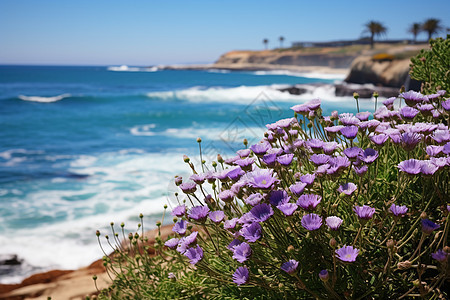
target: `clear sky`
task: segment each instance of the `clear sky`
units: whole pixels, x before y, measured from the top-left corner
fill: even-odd
[[[406,29],[413,23],[419,23],[429,18],[439,18],[445,27],[450,27],[450,0],[391,0],[363,1],[336,0],[322,1],[318,0],[276,1],[257,0],[253,1],[237,0],[222,1],[210,0],[189,1],[185,0],[120,0],[0,0],[0,64],[102,65],[142,65],[214,62],[222,53],[235,49],[245,49],[256,50],[264,48],[262,39],[269,38],[269,47],[279,47],[279,36],[285,36],[285,47],[295,41],[322,41],[344,39],[355,39],[361,37],[364,25],[370,20],[380,21],[388,28],[387,39],[411,38]],[[426,40],[426,33],[421,33],[418,38]]]

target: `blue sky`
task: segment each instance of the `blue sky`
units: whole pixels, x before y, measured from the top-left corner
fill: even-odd
[[[371,20],[382,22],[389,29],[386,38],[393,39],[411,38],[406,29],[414,22],[422,22],[428,18],[439,18],[445,27],[449,27],[450,0],[406,1],[402,0],[354,1],[341,0],[319,1],[267,1],[263,0],[255,1],[212,1],[167,1],[135,0],[131,1],[101,0],[81,0],[73,1],[51,0],[0,0],[0,64],[100,65],[144,65],[212,62],[225,52],[236,49],[263,50],[263,38],[269,39],[269,47],[279,47],[278,37],[285,36],[285,45],[290,45],[292,41],[321,41],[343,39],[353,39],[361,37],[364,24]],[[421,34],[418,39],[425,39],[427,35]]]

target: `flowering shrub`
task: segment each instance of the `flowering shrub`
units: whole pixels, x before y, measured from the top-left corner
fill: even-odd
[[[446,92],[439,89],[436,94],[426,95],[412,91],[401,93],[398,98],[387,99],[370,120],[370,112],[333,114],[329,116],[322,116],[319,99],[293,106],[294,117],[268,124],[265,136],[259,143],[238,151],[236,156],[224,160],[220,155],[210,168],[202,162],[203,172],[199,172],[189,158],[184,159],[194,173],[189,179],[176,178],[176,183],[180,188],[180,205],[172,210],[176,220],[172,230],[176,237],[166,240],[165,245],[192,265],[198,274],[259,297],[296,299],[302,297],[329,298],[397,298],[409,295],[445,298],[449,291],[444,288],[449,282],[448,246],[450,183],[449,173],[450,163],[449,100],[445,98]],[[407,106],[394,111],[394,105],[403,100]]]

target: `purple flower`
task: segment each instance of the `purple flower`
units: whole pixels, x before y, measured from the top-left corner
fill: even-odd
[[[189,235],[180,239],[179,243],[178,244],[177,251],[182,254],[184,254],[189,246],[197,241],[197,237],[198,233],[196,230]]]
[[[422,137],[422,135],[416,133],[410,132],[406,132],[401,135],[401,140],[402,146],[406,151],[410,151],[414,149],[417,144],[421,141]]]
[[[180,206],[176,206],[172,211],[172,215],[175,216],[180,217],[184,215],[186,211],[186,206],[184,205],[178,205]]]
[[[392,204],[390,208],[390,210],[396,217],[405,215],[407,213],[408,209],[406,206],[399,206],[395,204]]]
[[[277,157],[276,159],[280,164],[286,166],[290,165],[293,159],[294,155],[295,154],[287,154]]]
[[[220,210],[216,211],[209,212],[209,217],[214,223],[218,223],[222,222],[225,216],[224,212]]]
[[[384,134],[380,134],[376,135],[370,136],[370,140],[375,144],[379,146],[383,145],[387,140],[389,137],[388,135]]]
[[[434,108],[432,104],[421,104],[423,105],[419,105],[418,108],[423,116],[430,116],[432,114],[431,112]]]
[[[422,222],[422,232],[425,234],[429,234],[433,231],[441,227],[440,226],[440,225],[435,223],[428,219],[423,219]]]
[[[203,258],[203,252],[202,248],[198,245],[197,244],[196,248],[192,247],[186,250],[187,251],[183,254],[190,260],[190,263],[194,265],[198,262]]]
[[[448,129],[444,130],[440,129],[441,130],[435,130],[434,134],[432,135],[432,139],[435,141],[439,144],[448,143],[446,142],[450,141],[450,133]]]
[[[342,135],[348,139],[354,139],[357,135],[358,131],[358,127],[353,125],[354,126],[347,126],[341,129],[340,131]]]
[[[248,268],[240,266],[242,267],[238,267],[234,274],[232,276],[234,284],[235,282],[238,286],[248,282],[249,274]]]
[[[356,167],[354,164],[353,169],[358,176],[362,176],[363,175],[368,171],[368,167],[367,165],[357,166]]]
[[[230,220],[226,220],[224,223],[224,229],[234,229],[238,221],[238,218],[233,218]]]
[[[422,164],[422,161],[415,159],[411,159],[404,161],[400,162],[398,166],[399,170],[408,174],[413,175],[420,173]]]
[[[365,112],[360,112],[356,114],[356,117],[361,121],[367,121],[371,113],[367,111]]]
[[[352,246],[342,246],[344,247],[335,250],[335,252],[340,260],[346,262],[354,262],[360,251]]]
[[[249,155],[251,151],[250,149],[242,149],[240,150],[239,150],[236,152],[239,156],[240,158],[244,158],[248,156],[249,156]]]
[[[449,111],[450,109],[450,99],[446,99],[448,100],[441,102],[442,107],[447,111]]]
[[[270,218],[273,214],[274,213],[272,208],[269,204],[263,203],[262,203],[253,207],[250,211],[250,213],[254,216],[254,220],[257,222],[263,222]]]
[[[441,249],[440,249],[436,252],[431,254],[432,258],[440,262],[445,262],[447,260],[448,254],[444,251]]]
[[[239,159],[235,161],[235,165],[236,164],[242,168],[244,170],[251,170],[252,166],[253,162],[254,164],[254,159],[252,158],[242,158],[244,159]]]
[[[202,185],[205,180],[205,175],[203,174],[194,174],[190,176],[190,179],[195,182],[195,183],[200,185],[201,183]]]
[[[356,124],[360,123],[360,120],[351,113],[343,113],[339,115],[339,119],[343,125],[348,126],[352,125],[356,125]]]
[[[425,161],[422,161],[420,172],[422,175],[429,176],[433,175],[439,168],[440,167],[436,165],[429,160]]]
[[[297,206],[298,205],[304,209],[307,210],[314,210],[321,201],[321,196],[313,194],[304,194],[300,196],[297,202]]]
[[[325,142],[322,148],[325,154],[331,154],[335,151],[338,146],[338,143],[336,142]]]
[[[450,142],[446,143],[443,147],[442,152],[447,155],[450,155]]]
[[[306,103],[304,104],[311,110],[315,110],[319,108],[321,103],[321,100],[317,98],[315,99],[313,99]]]
[[[312,213],[311,213],[304,216],[301,221],[301,225],[306,229],[310,231],[312,231],[316,230],[320,228],[322,224],[322,219],[319,215]]]
[[[289,109],[291,109],[295,112],[303,115],[307,115],[309,113],[310,109],[306,104],[301,104],[293,106]]]
[[[313,174],[306,174],[300,177],[300,181],[308,185],[310,185],[314,182],[315,178],[315,175]]]
[[[392,108],[393,106],[394,101],[398,98],[395,97],[391,97],[387,99],[382,102],[384,106],[385,105],[388,108]]]
[[[269,201],[272,205],[276,207],[277,206],[289,202],[290,198],[286,191],[282,190],[274,190],[273,192],[272,190],[269,196]]]
[[[337,190],[339,193],[343,193],[347,195],[351,195],[357,188],[357,186],[353,183],[349,182],[351,183],[346,183],[342,185],[341,184]]]
[[[275,153],[271,153],[269,154],[265,154],[262,159],[265,164],[270,167],[274,166],[274,165],[276,161],[277,155]]]
[[[329,277],[329,274],[327,270],[325,268],[323,271],[322,269],[319,273],[319,278],[323,281],[325,282],[328,281]]]
[[[340,218],[336,216],[330,216],[325,219],[326,224],[330,229],[335,231],[339,229],[339,228],[343,222],[344,221]]]
[[[428,155],[433,157],[438,155],[444,150],[444,146],[438,146],[430,145],[426,147],[426,152]],[[449,144],[450,146],[450,143]],[[449,148],[450,150],[450,147]]]
[[[171,238],[173,239],[168,240],[163,244],[171,249],[175,249],[177,247],[180,240],[181,239],[175,238]]]
[[[228,249],[234,252],[234,248],[242,243],[240,240],[236,239],[235,239],[227,246],[227,250]]]
[[[180,235],[184,235],[186,233],[187,225],[187,221],[186,221],[182,219],[175,223],[172,229],[172,231]]]
[[[243,174],[244,176],[245,172],[241,169],[242,168],[238,166],[236,167],[235,167],[229,171],[228,171],[227,175],[230,179],[234,181],[238,181]]]
[[[290,191],[295,195],[298,196],[302,194],[304,190],[304,188],[308,185],[305,183],[301,182],[297,182],[289,187]]]
[[[269,189],[275,184],[279,182],[279,180],[273,177],[273,170],[269,169],[256,169],[256,170],[249,173],[247,174],[249,175],[248,182],[249,186],[256,188],[265,189]]]
[[[413,106],[417,104],[422,102],[425,98],[425,96],[418,92],[416,92],[412,90],[409,90],[411,91],[401,93],[399,96],[403,98],[404,98],[405,102],[408,106]]]
[[[310,156],[310,161],[314,163],[316,165],[321,165],[326,164],[329,160],[330,158],[331,157],[325,154],[314,154]]]
[[[255,222],[243,228],[240,231],[241,236],[245,238],[247,241],[251,242],[255,242],[261,237],[261,233],[262,229],[259,223],[257,222]]]
[[[262,143],[258,143],[251,146],[250,149],[252,151],[258,156],[262,156],[263,155],[271,148],[270,143],[266,142],[260,142]]]
[[[245,203],[253,206],[257,205],[263,199],[263,195],[262,195],[259,193],[255,193],[250,195],[244,200]]]
[[[334,126],[324,127],[324,130],[328,132],[328,133],[337,134],[335,133],[340,132],[341,129],[345,127],[341,125],[337,125],[339,126]]]
[[[239,262],[242,263],[248,259],[252,253],[251,247],[246,242],[242,242],[241,244],[235,246],[233,250],[233,256],[231,256]]]
[[[361,154],[363,150],[361,148],[357,147],[352,147],[350,148],[346,148],[343,152],[350,160],[355,159]]]
[[[233,199],[235,195],[231,190],[225,190],[221,192],[220,191],[219,195],[218,195],[221,200],[225,202],[231,202]]]
[[[306,144],[313,152],[320,152],[324,144],[324,142],[322,140],[318,139],[311,139],[307,141]]]
[[[296,204],[292,203],[285,203],[277,206],[277,207],[283,214],[287,216],[291,216],[297,209],[298,207]]]
[[[179,187],[185,194],[191,194],[195,192],[196,190],[196,183],[194,182],[184,182],[186,183],[181,183]]]
[[[296,270],[298,266],[298,261],[292,259],[286,262],[281,265],[281,269],[289,274],[293,274]]]
[[[370,164],[374,162],[378,157],[378,153],[375,149],[369,148],[367,148],[360,154],[358,158],[362,161],[366,163],[366,164]]]
[[[338,157],[334,157],[330,158],[329,163],[330,167],[326,170],[327,174],[331,175],[335,174],[339,174],[338,172],[342,169],[348,168],[350,165],[350,160],[345,156],[336,156]]]
[[[353,211],[357,214],[358,218],[365,220],[370,220],[375,212],[375,208],[373,208],[369,206],[364,205],[362,206],[354,206]]]
[[[414,118],[419,112],[420,111],[412,107],[406,106],[402,108],[401,107],[400,112],[401,116],[405,119],[410,120],[414,119]]]
[[[190,218],[199,221],[204,221],[206,218],[209,212],[209,208],[206,206],[195,206],[190,209],[188,216]]]
[[[431,157],[430,159],[431,163],[435,165],[440,168],[442,168],[446,166],[446,165],[450,165],[449,161],[450,157],[441,157],[437,158],[435,157]],[[429,162],[427,161],[422,161],[425,162]]]

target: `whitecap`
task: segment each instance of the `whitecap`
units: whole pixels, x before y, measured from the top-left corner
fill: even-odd
[[[154,136],[155,134],[155,132],[149,131],[157,126],[155,125],[157,124],[145,124],[147,125],[142,125],[136,126],[130,129],[130,133],[133,135],[138,136]]]
[[[268,70],[264,71],[260,70],[262,71],[257,71],[251,72],[251,74],[263,76],[266,75],[280,75],[296,77],[311,78],[321,79],[342,80],[346,78],[347,74],[344,72],[332,73],[310,72],[300,72],[285,70]]]
[[[49,103],[59,101],[65,98],[71,97],[71,95],[69,94],[60,94],[62,95],[46,97],[40,96],[31,96],[19,95],[18,98],[24,101],[38,102],[43,103]]]
[[[126,65],[123,65],[119,66],[111,66],[106,69],[109,71],[128,72],[155,72],[159,70],[158,67],[152,66],[154,67],[130,67]]]

